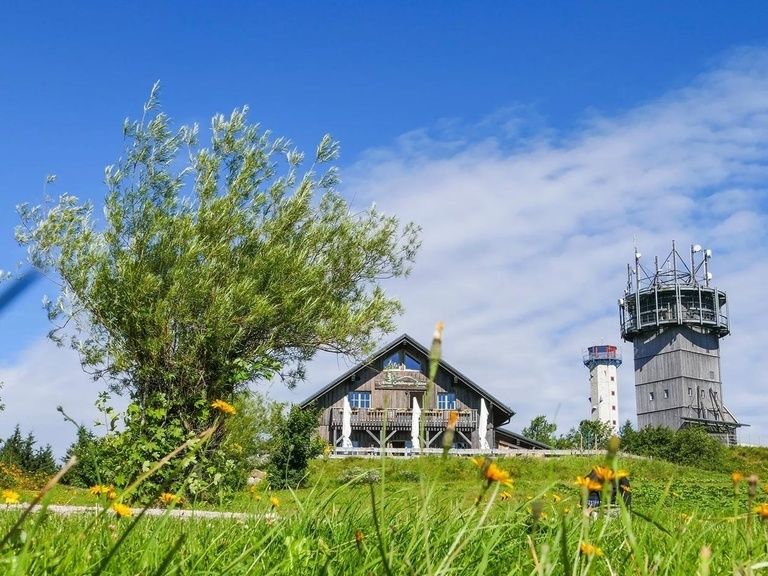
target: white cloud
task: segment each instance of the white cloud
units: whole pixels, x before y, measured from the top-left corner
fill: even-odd
[[[489,137],[487,121],[462,131],[454,121],[447,136],[422,130],[407,134],[389,149],[376,149],[345,173],[346,187],[358,205],[375,201],[378,207],[422,224],[424,244],[411,278],[390,283],[387,288],[402,299],[408,309],[399,326],[427,344],[435,320],[446,320],[444,357],[519,412],[511,425],[520,430],[536,414],[556,415],[562,432],[589,414],[587,369],[581,364],[581,350],[597,342],[619,343],[616,301],[624,289],[626,264],[633,256],[633,235],[646,256],[666,255],[674,238],[685,248],[693,241],[715,249],[714,271],[718,285],[727,290],[732,304],[732,335],[721,341],[725,404],[743,421],[752,424],[745,437],[768,442],[768,425],[761,404],[768,367],[761,354],[768,332],[765,321],[768,305],[761,288],[768,280],[768,253],[765,234],[767,169],[764,159],[768,136],[768,51],[743,49],[687,86],[614,118],[593,118],[577,131],[561,136],[543,127],[537,132],[510,132],[508,128],[525,122],[494,117],[499,133]],[[621,419],[635,418],[631,345],[622,344],[626,364],[620,369]],[[321,362],[312,368],[310,389],[315,389],[338,373]]]
[[[23,351],[12,366],[0,366],[0,381],[4,384],[0,395],[7,409],[0,415],[0,437],[6,439],[18,422],[23,433],[33,432],[40,445],[51,444],[58,457],[62,456],[76,437],[76,427],[65,420],[56,407],[61,406],[74,420],[91,428],[99,415],[94,405],[98,392],[105,388],[99,383],[94,382],[81,369],[77,355],[69,348],[60,348],[48,339],[40,339]],[[112,404],[118,409],[126,403],[119,399]]]

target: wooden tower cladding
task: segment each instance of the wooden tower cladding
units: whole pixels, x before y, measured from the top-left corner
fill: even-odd
[[[638,427],[661,426],[676,430],[686,426],[699,425],[728,445],[736,442],[736,428],[741,425],[724,405],[720,372],[720,354],[719,339],[730,333],[726,293],[712,285],[712,275],[709,270],[711,251],[692,245],[689,258],[682,258],[673,241],[672,250],[662,264],[656,256],[653,270],[649,273],[641,264],[641,255],[636,249],[634,267],[628,264],[628,281],[624,296],[619,301],[621,333],[623,339],[633,343],[634,351],[636,401]]]

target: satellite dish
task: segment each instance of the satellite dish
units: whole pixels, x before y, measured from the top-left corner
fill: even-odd
[[[711,249],[707,249],[705,252],[705,256],[708,258],[710,258],[712,257],[712,253]]]
[[[692,251],[695,253],[697,253],[701,251],[702,249],[701,245],[697,244],[695,244],[694,246],[693,244]]]
[[[711,272],[707,272],[706,277],[707,280],[711,280],[712,278],[713,277]]]

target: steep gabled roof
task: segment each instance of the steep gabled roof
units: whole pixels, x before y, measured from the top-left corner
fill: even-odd
[[[430,351],[409,335],[404,333],[372,354],[365,360],[347,371],[327,385],[319,390],[301,403],[301,407],[305,407],[318,398],[342,383],[364,367],[371,364],[386,354],[405,344],[410,345],[429,358]],[[441,359],[439,363],[440,367],[457,377],[468,387],[484,398],[491,401],[498,410],[511,418],[515,413],[512,409],[483,389],[462,373],[447,362]]]

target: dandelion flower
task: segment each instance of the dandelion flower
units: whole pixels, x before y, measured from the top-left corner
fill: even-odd
[[[740,483],[743,479],[744,477],[742,473],[738,471],[734,471],[731,475],[731,479],[733,484],[736,485]]]
[[[582,542],[580,546],[580,552],[582,555],[593,556],[602,556],[603,554],[602,549],[590,543],[586,542]]]
[[[116,499],[116,493],[115,488],[111,485],[95,485],[89,488],[89,493],[93,495],[99,496],[104,495],[110,500]]]
[[[759,516],[761,520],[768,520],[768,504],[764,503],[757,506],[754,510],[755,513]]]
[[[512,498],[512,494],[511,493],[507,491],[503,491],[500,495],[500,500],[504,501],[508,500]]]
[[[271,496],[270,499],[270,503],[273,508],[276,508],[280,506],[280,501],[278,497],[276,496]]]
[[[484,470],[484,475],[489,484],[495,481],[507,486],[512,486],[512,481],[509,472],[506,471],[500,468],[494,463],[490,463]]]
[[[218,399],[214,401],[211,405],[211,407],[227,415],[232,415],[236,414],[236,409],[230,404],[223,400]]]
[[[448,417],[447,428],[450,430],[454,430],[458,422],[459,416],[458,411],[453,410],[449,412]]]
[[[165,492],[159,496],[160,501],[166,506],[180,503],[181,498],[173,493]]]
[[[20,500],[20,496],[16,491],[5,489],[0,494],[5,504],[18,504]]]
[[[604,482],[608,482],[614,479],[614,474],[612,470],[608,468],[601,466],[594,466],[593,470],[599,481]]]
[[[358,550],[362,550],[363,541],[365,537],[364,533],[359,529],[357,529],[354,535],[356,544],[358,548]]]
[[[603,484],[588,477],[577,476],[575,484],[591,492],[596,491],[601,491],[603,487]]]
[[[556,494],[552,494],[552,498],[555,503],[559,503],[562,499],[562,498],[560,495]]]
[[[129,517],[133,515],[133,510],[128,506],[124,504],[120,503],[114,503],[112,506],[113,511],[115,512],[117,516],[122,517]]]

